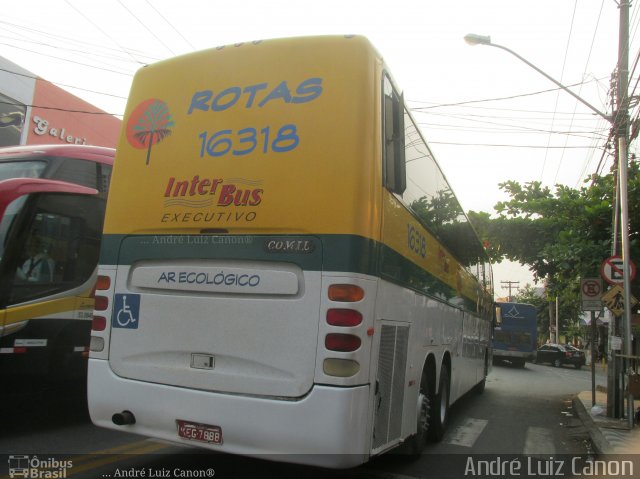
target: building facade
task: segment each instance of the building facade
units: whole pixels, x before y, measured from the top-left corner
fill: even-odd
[[[0,57],[0,147],[9,146],[43,144],[87,144],[115,148],[120,130],[121,120],[81,99],[9,61]]]

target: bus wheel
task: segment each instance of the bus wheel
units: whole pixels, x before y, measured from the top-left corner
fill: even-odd
[[[425,373],[423,373],[416,405],[417,409],[417,427],[416,434],[410,437],[407,443],[408,448],[407,450],[408,454],[414,458],[418,458],[421,454],[427,442],[428,436],[430,403],[429,394],[428,379]]]
[[[437,442],[443,438],[448,421],[449,411],[450,380],[448,368],[444,363],[441,370],[438,394],[436,395],[431,416],[431,423],[429,429],[429,434],[431,439]]]
[[[487,355],[485,352],[484,368],[484,372],[483,379],[476,385],[474,390],[477,394],[481,394],[484,393],[486,386],[486,379],[488,375],[488,362]]]

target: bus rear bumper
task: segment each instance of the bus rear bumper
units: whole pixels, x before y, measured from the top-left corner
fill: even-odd
[[[512,358],[517,358],[526,360],[531,361],[535,359],[535,352],[514,351],[498,350],[493,349],[493,357],[498,359],[503,358],[507,359]]]
[[[371,432],[367,430],[369,385],[345,388],[315,385],[307,395],[297,400],[253,397],[209,392],[125,379],[114,375],[107,360],[89,359],[88,404],[92,421],[98,426],[142,435],[194,447],[202,447],[217,451],[279,461],[335,468],[353,467],[368,461]],[[178,434],[177,420],[221,427],[223,444],[215,445],[181,438]],[[113,414],[129,411],[135,416],[135,424],[118,426],[112,422]]]

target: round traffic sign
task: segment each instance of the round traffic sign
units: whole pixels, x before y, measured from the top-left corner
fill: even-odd
[[[612,256],[603,261],[601,268],[601,275],[609,284],[616,285],[621,285],[624,280],[624,271],[623,260],[621,256]],[[633,261],[629,261],[629,279],[632,280],[636,277],[636,267]]]
[[[593,298],[600,297],[602,291],[601,280],[590,279],[583,281],[582,286],[582,290],[583,296],[589,298]]]

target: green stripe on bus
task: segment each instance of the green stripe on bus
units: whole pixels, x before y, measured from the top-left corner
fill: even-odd
[[[192,235],[104,235],[102,242],[100,265],[130,265],[138,261],[153,260],[181,260],[190,259],[203,260],[208,259],[277,262],[292,263],[307,271],[332,271],[363,274],[380,277],[459,307],[464,306],[459,302],[463,300],[465,309],[475,310],[477,306],[476,298],[460,298],[455,289],[389,247],[373,240],[353,235],[281,236],[268,235],[224,236]],[[451,302],[454,297],[457,303]]]

